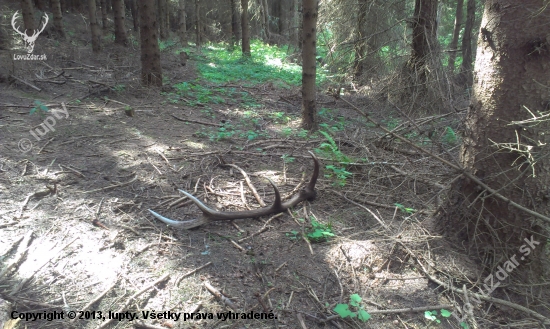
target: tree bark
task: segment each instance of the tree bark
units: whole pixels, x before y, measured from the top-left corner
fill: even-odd
[[[301,125],[303,129],[314,131],[318,128],[316,105],[316,26],[318,15],[318,0],[303,0],[303,24],[302,69],[302,116]]]
[[[466,129],[461,154],[461,161],[465,170],[509,200],[547,216],[550,212],[549,194],[550,178],[550,161],[548,157],[550,141],[550,122],[542,121],[530,123],[523,121],[548,112],[548,87],[550,83],[550,51],[547,45],[548,31],[547,27],[550,10],[543,0],[523,0],[520,7],[517,0],[486,0],[477,51],[473,95],[466,120]],[[498,262],[522,250],[526,239],[541,242],[536,247],[528,246],[531,252],[528,257],[521,257],[521,266],[513,273],[532,280],[532,285],[541,279],[541,258],[544,254],[546,238],[539,235],[544,225],[548,229],[548,224],[490,193],[470,179],[464,178],[453,186],[452,209],[439,223],[452,234],[457,236],[471,250],[476,250],[482,257],[486,256]]]
[[[269,12],[267,2],[267,0],[258,0],[259,4],[261,20],[261,22],[263,33],[264,41],[267,43],[271,42],[270,41],[269,18]]]
[[[62,14],[60,0],[51,0],[51,6],[53,14],[53,25],[55,32],[60,36],[58,37],[64,38],[65,36],[64,30],[62,26]]]
[[[141,56],[141,66],[142,64],[141,79],[142,85],[147,86],[162,86],[162,74],[160,62],[160,51],[158,41],[158,28],[156,16],[155,0],[139,0],[139,5],[138,10],[140,17],[140,34]]]
[[[463,8],[464,0],[457,0],[457,3],[455,15],[455,20],[452,39],[449,48],[450,54],[449,52],[448,69],[450,72],[454,72],[455,66],[455,62],[458,50],[457,51],[458,42],[462,25]]]
[[[25,29],[28,36],[32,36],[33,33],[36,28],[34,17],[34,11],[33,7],[32,0],[21,0],[22,15]]]
[[[231,19],[232,33],[232,38],[231,42],[232,46],[240,39],[240,31],[238,14],[238,10],[236,0],[230,0],[231,9],[231,13],[232,21]]]
[[[472,33],[475,22],[475,12],[476,8],[475,0],[468,0],[467,5],[467,14],[465,26],[464,31],[464,35],[462,41],[462,53],[463,59],[461,68],[463,80],[468,87],[472,85],[473,78],[472,61],[473,63],[472,46]]]
[[[178,23],[179,27],[178,28],[178,33],[180,41],[180,42],[183,46],[187,46],[188,45],[186,33],[187,33],[186,26],[186,17],[185,0],[179,0],[178,15],[179,20]]]
[[[115,26],[115,43],[120,44],[125,46],[128,44],[128,40],[125,25],[125,6],[123,0],[113,0],[113,6]]]
[[[133,29],[136,33],[139,29],[139,19],[136,1],[138,0],[129,0],[130,9],[133,21]]]
[[[46,7],[45,0],[35,0],[35,4],[37,9],[43,12],[46,11]]]
[[[101,7],[102,21],[102,28],[104,31],[107,30],[108,26],[107,6],[107,4],[106,0],[100,0]]]
[[[365,47],[366,40],[364,39],[366,34],[365,32],[367,12],[369,8],[368,4],[368,0],[359,0],[358,5],[357,28],[357,35],[356,42],[354,46],[355,50],[354,73],[355,79],[359,79],[363,73],[363,65],[366,45]]]
[[[409,63],[411,68],[415,71],[425,66],[427,58],[437,49],[437,40],[436,36],[437,30],[437,16],[438,0],[415,0],[415,4],[412,37],[412,50],[411,59]]]
[[[95,0],[88,0],[88,5],[90,24],[92,47],[93,53],[97,53],[101,51],[101,31],[98,24],[96,14],[96,4]]]
[[[199,0],[195,0],[195,20],[196,40],[196,46],[200,51],[201,45],[201,26],[200,11],[200,7]]]
[[[166,21],[167,7],[167,0],[158,0],[158,22],[160,29],[160,40],[164,40],[168,39],[168,33]]]
[[[248,0],[241,0],[242,13],[241,14],[242,39],[241,43],[242,49],[242,55],[246,57],[250,57],[251,55],[250,42],[250,33],[248,17]]]

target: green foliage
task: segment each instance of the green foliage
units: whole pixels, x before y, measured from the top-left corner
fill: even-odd
[[[399,124],[400,123],[398,119],[394,118],[393,119],[390,115],[389,119],[382,120],[382,122],[386,123],[388,130],[392,130],[396,128]]]
[[[312,228],[310,232],[308,233],[307,234],[308,239],[313,242],[321,242],[325,241],[329,238],[335,236],[332,232],[332,226],[331,224],[325,225],[318,222],[314,219],[312,217],[311,222]]]
[[[293,230],[284,234],[291,240],[296,240],[298,238],[299,232],[295,230]]]
[[[225,88],[206,85],[197,81],[197,83],[191,82],[183,82],[173,85],[177,92],[174,92],[165,94],[171,103],[176,104],[183,102],[190,106],[205,105],[210,103],[219,104],[223,104],[227,103],[227,99],[239,102],[244,108],[259,106],[253,98],[246,92],[238,91],[234,88]]]
[[[275,121],[275,123],[281,124],[285,124],[291,121],[291,117],[290,117],[283,112],[273,112],[269,114],[269,117]]]
[[[450,145],[454,145],[457,143],[458,139],[457,135],[451,127],[446,127],[445,129],[445,133],[443,137],[444,142]]]
[[[401,204],[397,203],[393,204],[401,211],[409,215],[413,214],[417,210],[413,208],[408,208]]]
[[[324,157],[329,158],[337,164],[327,165],[325,167],[328,171],[324,176],[328,178],[332,178],[336,181],[334,184],[341,187],[345,186],[347,179],[352,176],[352,173],[346,170],[346,165],[351,162],[349,158],[341,152],[333,138],[325,131],[319,131],[319,133],[323,135],[327,141],[321,144],[315,151]]]
[[[41,116],[45,114],[45,112],[49,112],[49,108],[40,101],[39,100],[35,100],[34,102],[35,106],[30,110],[30,115],[34,114],[37,110],[40,110],[42,112],[39,112]]]
[[[121,92],[125,90],[125,85],[123,84],[118,84],[113,87],[113,90],[118,93],[119,92]]]
[[[350,300],[349,304],[337,304],[333,311],[340,315],[343,319],[347,317],[353,318],[357,317],[360,321],[365,322],[369,320],[371,316],[366,312],[361,304],[362,298],[357,294],[350,295]]]
[[[159,48],[161,52],[164,51],[169,48],[174,46],[177,43],[173,40],[160,40],[159,38]]]
[[[424,315],[427,320],[433,321],[439,324],[442,322],[437,318],[438,314],[438,311],[436,310],[432,311],[425,311]],[[447,310],[443,309],[441,309],[440,313],[442,317],[447,318],[448,318],[453,314]],[[466,327],[463,326],[461,322],[461,326],[464,328],[467,328],[467,324],[466,323]]]
[[[239,81],[244,81],[251,84],[256,84],[269,82],[273,82],[282,86],[290,84],[290,85],[297,86],[301,84],[301,69],[300,65],[285,63],[286,53],[282,48],[265,44],[257,40],[251,41],[251,58],[245,58],[239,49],[230,50],[223,44],[213,44],[203,49],[202,55],[198,63],[197,67],[201,76],[207,80],[216,83],[225,83]],[[318,72],[317,80],[320,84],[325,78],[324,72]]]
[[[285,163],[291,163],[295,161],[295,158],[290,156],[286,154],[285,154],[281,157]]]

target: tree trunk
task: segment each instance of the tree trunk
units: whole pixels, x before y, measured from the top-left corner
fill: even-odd
[[[34,11],[33,7],[32,0],[21,0],[22,15],[25,29],[28,36],[32,36],[34,31],[36,27],[34,19]]]
[[[300,39],[299,35],[301,35],[301,19],[298,13],[297,6],[297,0],[289,0],[289,39],[289,43],[296,49],[300,49],[301,47]]]
[[[195,0],[195,18],[196,38],[196,46],[199,51],[200,51],[201,45],[201,26],[200,11],[199,0]]]
[[[101,7],[102,21],[102,28],[104,31],[107,30],[108,26],[107,6],[107,4],[106,0],[100,0]]]
[[[541,120],[534,122],[535,113],[539,116],[547,116],[548,106],[548,87],[550,83],[550,56],[547,44],[548,30],[540,27],[547,26],[550,9],[543,0],[523,0],[520,7],[517,0],[486,0],[478,43],[473,94],[466,120],[466,129],[461,154],[461,162],[466,171],[504,197],[505,201],[467,177],[453,185],[452,212],[443,217],[440,224],[463,241],[469,249],[498,262],[521,251],[527,240],[541,242],[535,247],[530,245],[531,253],[523,254],[521,265],[513,274],[531,278],[534,285],[541,279],[541,257],[544,253],[547,238],[539,235],[543,226],[548,227],[550,220],[519,209],[512,202],[547,216],[550,212],[549,196],[550,176],[550,159],[547,155],[550,143],[549,122]]]
[[[136,1],[138,0],[129,0],[130,9],[133,21],[133,29],[136,33],[139,29],[139,19]]]
[[[302,116],[301,127],[306,130],[315,131],[318,127],[316,105],[316,26],[318,15],[318,0],[303,0],[303,25],[302,68]]]
[[[437,30],[437,16],[438,0],[415,0],[415,4],[412,37],[412,52],[411,59],[409,63],[410,67],[415,71],[425,66],[427,59],[437,48],[437,40],[436,36]]]
[[[459,37],[462,25],[463,7],[464,0],[457,0],[456,12],[455,19],[453,34],[451,42],[449,46],[449,52],[448,69],[450,72],[454,72],[455,66],[455,62],[458,50],[457,49]]]
[[[3,27],[2,28],[4,19],[3,15],[0,15],[0,50],[6,50],[10,48],[10,40],[6,31]],[[4,79],[3,75],[2,77],[2,72],[0,72],[0,80]]]
[[[62,26],[62,14],[60,0],[51,0],[51,6],[53,14],[53,26],[55,31],[59,36],[59,37],[63,38],[65,37],[64,30]]]
[[[47,10],[46,9],[45,0],[35,0],[35,4],[37,9],[43,12]]]
[[[231,10],[231,15],[232,19],[231,23],[232,27],[232,42],[231,40],[232,47],[240,38],[240,31],[239,27],[238,10],[236,0],[230,0]]]
[[[248,17],[248,0],[241,0],[242,13],[241,14],[242,41],[241,43],[242,47],[242,55],[248,57],[252,56],[251,55],[250,42],[250,33]]]
[[[115,26],[115,43],[127,46],[128,40],[125,25],[125,8],[123,0],[113,0],[113,6]]]
[[[95,0],[88,0],[88,5],[90,24],[92,44],[92,49],[94,53],[101,52],[101,31],[98,24],[96,14],[96,4]]]
[[[162,86],[162,74],[160,62],[160,51],[158,41],[158,27],[156,17],[155,0],[139,0],[139,5],[138,10],[140,17],[140,34],[141,56],[141,66],[142,64],[141,79],[142,85],[147,86]]]
[[[365,31],[366,23],[367,12],[369,9],[368,0],[359,0],[358,6],[357,27],[357,35],[356,42],[354,46],[355,50],[354,73],[355,79],[359,79],[363,73],[363,65],[365,53],[365,46],[366,40],[364,39],[366,35]]]
[[[166,21],[167,5],[167,0],[158,0],[158,22],[160,30],[160,40],[164,40],[168,39],[168,33]]]
[[[183,46],[187,46],[188,42],[187,41],[186,32],[187,34],[186,25],[186,15],[185,4],[185,0],[179,0],[178,14],[179,20],[178,25],[179,23],[178,32],[179,37],[181,45]]]
[[[269,13],[267,4],[267,0],[258,0],[259,4],[260,12],[261,22],[263,33],[264,41],[268,44],[270,40],[269,21]]]
[[[463,80],[467,86],[471,86],[473,78],[472,63],[473,59],[472,50],[472,33],[475,21],[475,0],[468,0],[467,5],[467,14],[465,26],[464,31],[464,35],[462,41],[462,54],[463,58],[461,70],[462,72]]]

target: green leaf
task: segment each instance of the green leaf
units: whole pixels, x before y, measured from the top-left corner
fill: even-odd
[[[461,322],[460,325],[462,328],[467,329],[469,328],[468,324],[465,322]]]
[[[361,308],[358,312],[358,319],[364,322],[368,321],[370,318],[371,317],[369,313],[362,309]]]
[[[353,312],[349,310],[349,308],[348,304],[337,304],[337,306],[332,310],[341,316],[343,318],[350,317],[352,318],[356,316],[356,313]]]
[[[37,108],[32,108],[30,111],[30,115],[31,115],[37,111]]]
[[[353,307],[358,307],[362,300],[362,298],[357,294],[353,294],[351,295],[350,296],[350,305],[355,306]]]
[[[425,315],[424,313],[426,319],[433,321],[437,320],[436,316],[434,315],[437,315],[437,313],[434,314],[432,313],[436,311],[425,311]]]
[[[451,312],[445,309],[441,309],[440,313],[442,314],[440,315],[446,318],[450,317],[452,314]]]

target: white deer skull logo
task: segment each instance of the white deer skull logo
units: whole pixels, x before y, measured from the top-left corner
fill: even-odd
[[[32,53],[34,48],[35,42],[37,38],[40,34],[45,28],[47,24],[49,19],[47,14],[44,14],[44,17],[45,21],[41,29],[39,30],[34,30],[33,34],[31,36],[27,35],[26,31],[26,28],[24,32],[19,31],[19,27],[17,25],[16,27],[16,22],[15,22],[18,16],[18,12],[17,10],[11,21],[13,29],[19,34],[22,36],[28,53]]]

